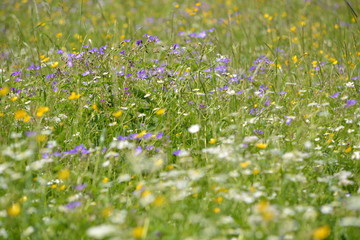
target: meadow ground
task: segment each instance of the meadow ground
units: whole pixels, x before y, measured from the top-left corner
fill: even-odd
[[[199,1],[139,0],[128,1],[106,0],[1,0],[0,7],[0,239],[134,239],[239,240],[252,239],[267,240],[328,239],[351,240],[360,239],[360,43],[360,1],[313,0],[273,1],[257,0],[252,1],[220,0]]]

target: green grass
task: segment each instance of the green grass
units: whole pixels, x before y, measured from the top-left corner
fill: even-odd
[[[353,1],[322,1],[180,1],[80,1],[40,0],[24,1],[2,0],[0,14],[0,127],[0,239],[263,239],[269,240],[292,239],[332,239],[351,240],[360,238],[360,102],[360,61],[359,21],[360,5]]]

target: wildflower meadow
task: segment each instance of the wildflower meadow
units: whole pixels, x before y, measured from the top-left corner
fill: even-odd
[[[207,1],[139,0],[0,0],[0,239],[97,239],[126,240],[131,239],[168,240],[355,240],[360,239],[360,2],[355,0],[211,0]]]

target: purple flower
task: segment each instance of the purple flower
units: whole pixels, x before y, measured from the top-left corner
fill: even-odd
[[[151,146],[145,146],[144,148],[148,150],[152,150],[156,147],[153,145],[149,145]]]
[[[256,129],[255,128],[253,132],[255,133],[253,134],[263,134],[264,132],[264,131]]]
[[[196,33],[193,33],[189,34],[189,37],[196,38],[204,38],[206,35],[206,33],[202,32],[204,33],[198,33],[200,34]]]
[[[82,155],[90,153],[91,152],[87,149],[81,144],[81,145],[76,146],[75,148],[64,152],[64,154],[75,154],[80,153]]]
[[[206,108],[207,106],[208,105],[200,104],[199,103],[199,107],[202,108]]]
[[[105,54],[104,50],[106,49],[108,45],[107,45],[100,47],[98,53],[101,54]]]
[[[163,137],[164,133],[161,132],[157,134],[156,137],[157,139],[161,139]]]
[[[335,98],[337,98],[340,94],[342,92],[337,92],[331,95],[330,96],[330,97]]]
[[[346,107],[348,107],[354,105],[359,101],[356,100],[348,100],[345,106]]]
[[[148,78],[148,75],[145,70],[140,70],[139,72],[138,70],[137,77],[141,79],[145,79]]]
[[[226,64],[227,64],[232,60],[230,58],[220,57],[222,58],[217,58],[216,61],[219,62]]]
[[[56,74],[48,74],[47,73],[46,78],[52,78],[56,77]]]
[[[253,115],[257,115],[261,114],[264,109],[263,107],[262,109],[256,108],[251,108],[250,110],[250,114]]]
[[[293,120],[293,118],[286,117],[286,123],[285,121],[286,125],[290,125]]]
[[[24,134],[28,137],[36,136],[37,134],[37,132],[31,131],[27,132]]]
[[[143,150],[141,146],[138,146],[135,150],[135,151],[134,155],[137,156],[142,153]]]
[[[256,66],[251,66],[249,69],[249,71],[254,71],[256,68]]]
[[[86,76],[94,72],[88,70],[81,74],[82,76]]]
[[[142,46],[142,42],[144,41],[141,40],[137,40],[136,43],[138,46]]]
[[[222,65],[215,67],[214,70],[219,73],[226,73],[227,71],[227,66],[223,65]]]
[[[263,90],[264,92],[270,88],[262,84],[259,86],[259,90]]]
[[[283,95],[287,93],[286,91],[282,91],[278,92],[279,95]]]
[[[28,67],[27,68],[27,69],[32,70],[38,70],[42,67],[38,66],[37,66],[33,64]]]
[[[14,72],[10,75],[13,76],[17,76],[22,74],[22,72],[21,71],[18,71]]]
[[[75,201],[71,202],[65,205],[66,208],[70,210],[75,209],[73,208],[80,207],[82,205],[80,201]]]
[[[207,35],[205,31],[198,33],[196,37],[199,38],[205,38]]]
[[[183,151],[179,150],[176,150],[176,151],[172,153],[172,154],[176,156],[181,155],[179,154]]]
[[[119,136],[118,135],[117,140],[122,141],[126,140],[129,138],[125,136]]]
[[[143,35],[143,36],[148,38],[148,42],[157,42],[161,40],[156,36],[153,36],[146,34]]]
[[[152,137],[152,134],[150,133],[146,133],[143,137],[143,139],[148,139]]]
[[[74,185],[76,186],[72,187],[78,191],[81,191],[85,189],[87,185],[85,184],[78,184],[80,185]]]
[[[132,140],[137,138],[138,133],[133,133],[129,135],[128,134],[128,139]]]
[[[263,62],[267,63],[265,64],[270,64],[274,62],[270,60],[265,56],[262,56],[258,58],[254,61],[255,64],[259,64]]]
[[[53,155],[55,157],[60,157],[62,154],[59,152],[54,152]]]
[[[73,149],[76,150],[78,152],[82,153],[80,154],[86,154],[91,152],[89,150],[85,148],[83,144],[82,144],[77,146]]]

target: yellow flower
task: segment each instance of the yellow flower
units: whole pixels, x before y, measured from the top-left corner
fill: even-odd
[[[220,197],[216,197],[214,200],[214,202],[219,203],[219,204],[223,202],[223,197],[219,196]]]
[[[39,22],[37,25],[37,27],[41,27],[46,25],[46,23],[44,22]]]
[[[21,202],[26,202],[28,200],[27,196],[23,196],[18,200]]]
[[[158,115],[163,115],[166,111],[166,109],[162,108],[159,109],[155,111],[157,112],[155,112],[157,116]]]
[[[217,139],[216,138],[212,138],[209,140],[209,144],[213,144],[216,143]]]
[[[257,143],[255,146],[258,148],[263,149],[267,148],[267,144],[263,143]]]
[[[220,213],[221,209],[217,207],[213,209],[213,212],[216,213]]]
[[[348,153],[352,151],[352,147],[350,146],[343,151],[346,153]]]
[[[326,225],[319,227],[315,229],[312,233],[312,237],[317,240],[322,240],[327,238],[331,235],[330,234],[331,231],[329,225]]]
[[[60,38],[64,35],[60,32],[56,34],[57,39],[58,38]]]
[[[77,99],[81,97],[81,95],[76,93],[77,92],[72,92],[70,96],[69,95],[68,99],[71,100]]]
[[[105,177],[104,177],[102,181],[104,184],[108,183],[109,182],[109,178]]]
[[[296,63],[298,62],[298,59],[296,55],[292,57],[293,62]]]
[[[338,61],[334,58],[330,58],[328,59],[331,63],[332,61],[333,66],[334,65],[338,64]]]
[[[16,120],[23,120],[27,115],[26,111],[24,110],[19,110],[15,112],[14,117]]]
[[[14,102],[15,101],[19,98],[16,96],[13,97],[9,99]]]
[[[43,63],[49,61],[50,59],[51,58],[47,57],[43,59],[42,58],[41,63]]]
[[[43,106],[42,106],[38,108],[36,114],[37,117],[42,117],[45,113],[49,111],[49,107]]]
[[[145,197],[150,195],[151,193],[152,192],[148,190],[144,190],[141,194],[141,197]]]
[[[0,89],[0,96],[6,96],[9,92],[10,91],[9,87],[4,87]]]
[[[255,205],[257,210],[261,215],[265,221],[270,221],[274,218],[274,214],[275,214],[272,208],[271,207],[269,202],[265,200],[264,200]]]
[[[143,131],[136,135],[135,138],[139,138],[143,137],[146,133],[146,132],[144,129]]]
[[[243,168],[249,167],[248,166],[252,163],[250,161],[247,161],[240,163],[240,167]]]
[[[117,117],[119,117],[124,113],[120,110],[117,111],[112,114],[112,116]]]
[[[166,198],[163,196],[157,196],[154,201],[153,204],[153,205],[158,207],[164,205],[166,201]]]
[[[50,65],[50,66],[54,68],[58,66],[59,64],[59,62],[54,62],[54,63]]]
[[[92,107],[93,110],[97,112],[99,112],[98,106],[95,104],[93,104]]]
[[[137,227],[133,229],[132,232],[132,236],[135,238],[141,238],[144,234],[144,228],[142,227]]]
[[[101,212],[102,217],[106,218],[110,216],[111,215],[113,211],[112,207],[105,207]]]
[[[70,176],[70,170],[68,169],[64,169],[60,171],[59,170],[58,175],[59,179],[64,180],[69,178]]]
[[[19,203],[15,203],[11,205],[7,210],[7,212],[8,216],[13,217],[17,216],[19,215],[21,211],[21,207]]]
[[[157,166],[162,166],[164,164],[164,160],[162,159],[157,159],[159,160],[155,161],[154,165]]]
[[[42,134],[41,135],[37,135],[36,138],[37,142],[42,143],[40,142],[45,142],[47,140],[47,136]]]
[[[32,118],[28,115],[27,114],[23,120],[25,122],[29,122],[31,119]]]
[[[291,32],[295,33],[297,29],[295,26],[292,26],[290,29]]]

